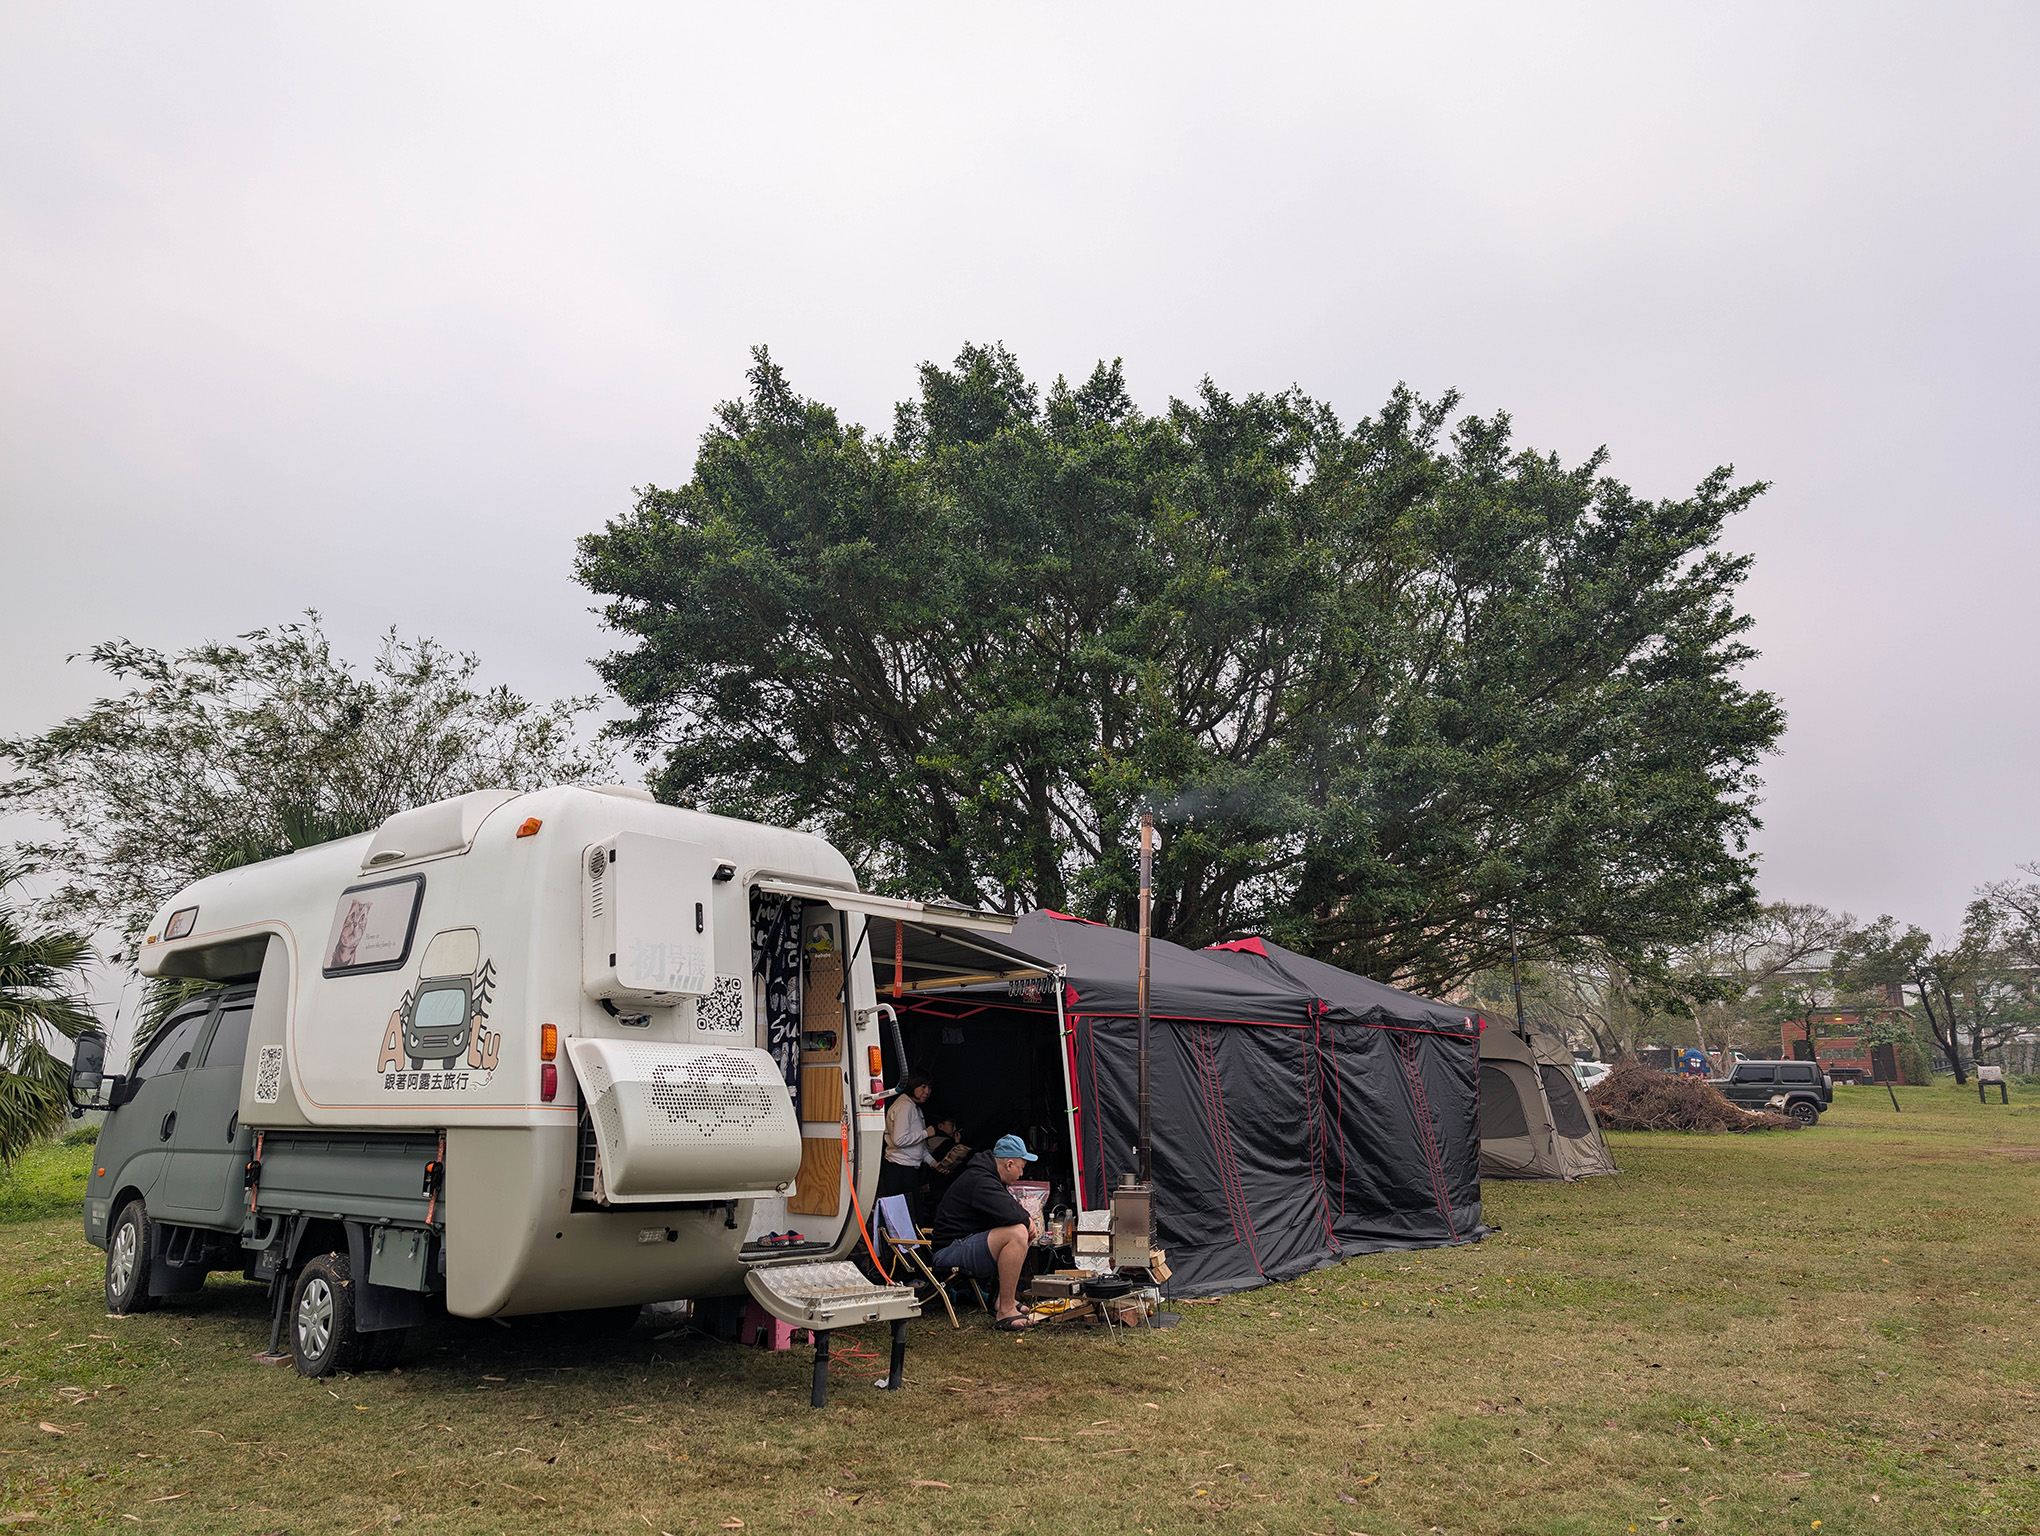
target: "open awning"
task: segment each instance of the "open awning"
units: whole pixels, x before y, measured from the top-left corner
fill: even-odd
[[[1003,940],[1013,932],[1015,916],[948,903],[894,898],[808,881],[760,877],[752,883],[756,890],[819,902],[866,918],[865,930],[856,943],[869,950],[880,995],[889,995],[896,970],[902,979],[901,992],[910,993],[1051,976],[1053,969]]]

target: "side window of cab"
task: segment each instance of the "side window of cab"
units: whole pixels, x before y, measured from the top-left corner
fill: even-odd
[[[224,1004],[205,1051],[203,1066],[208,1069],[243,1066],[245,1062],[246,1049],[252,1015],[252,999],[242,998]]]
[[[187,1069],[201,1032],[213,1009],[209,1001],[202,1006],[174,1015],[149,1045],[135,1067],[132,1077],[137,1085],[148,1080]]]
[[[1736,1083],[1768,1083],[1774,1081],[1775,1066],[1767,1064],[1746,1064],[1737,1065],[1733,1079]]]

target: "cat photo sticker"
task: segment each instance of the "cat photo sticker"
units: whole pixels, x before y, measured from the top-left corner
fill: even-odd
[[[340,894],[324,955],[323,973],[327,978],[402,968],[409,956],[424,884],[423,874],[409,874],[353,887]]]

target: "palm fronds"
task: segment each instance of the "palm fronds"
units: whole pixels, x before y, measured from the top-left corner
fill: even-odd
[[[85,936],[61,931],[27,932],[4,893],[30,871],[17,860],[0,857],[0,1162],[11,1163],[24,1150],[55,1131],[68,1111],[69,1062],[49,1049],[53,1037],[72,1039],[97,1021],[76,990],[80,971],[93,953]]]
[[[216,989],[222,984],[198,978],[170,977],[146,978],[142,998],[136,1012],[129,1050],[129,1061],[136,1060],[173,1014],[189,1000]]]

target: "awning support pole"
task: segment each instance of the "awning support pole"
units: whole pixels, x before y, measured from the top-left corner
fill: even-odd
[[[1067,967],[1059,964],[1053,973],[1057,1027],[1057,1049],[1063,1081],[1065,1100],[1065,1115],[1072,1158],[1072,1170],[1076,1209],[1080,1214],[1086,1209],[1083,1184],[1080,1146],[1071,1069],[1071,1034],[1065,1010],[1065,999]]]
[[[1145,1186],[1152,1182],[1150,1078],[1150,1008],[1149,995],[1152,898],[1152,863],[1155,820],[1152,811],[1141,816],[1138,964],[1138,1063],[1137,1180]]]

